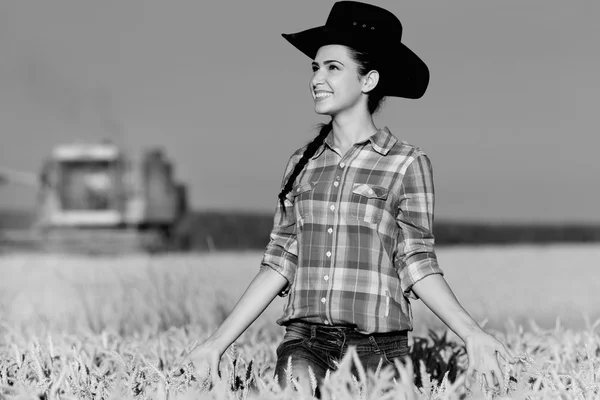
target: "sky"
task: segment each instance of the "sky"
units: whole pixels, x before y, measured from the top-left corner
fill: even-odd
[[[176,177],[188,185],[191,205],[198,210],[236,210],[273,213],[288,156],[316,135],[316,125],[328,119],[315,113],[308,87],[311,61],[280,36],[324,24],[334,1],[314,0],[193,1],[123,0],[84,1],[78,0],[4,0],[0,4],[0,165],[18,170],[37,172],[54,145],[76,141],[97,141],[108,137],[132,153],[160,145],[174,163]],[[388,0],[372,2],[393,12],[404,24],[403,42],[427,62],[432,76],[427,93],[419,100],[388,98],[375,120],[378,127],[387,126],[395,136],[423,149],[433,162],[436,195],[436,220],[523,223],[600,223],[600,162],[597,153],[600,146],[599,100],[600,92],[600,7],[597,0],[454,0],[450,2]],[[35,189],[6,184],[0,188],[0,208],[32,208],[35,203]]]

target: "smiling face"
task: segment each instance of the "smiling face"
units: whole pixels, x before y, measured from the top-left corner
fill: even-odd
[[[319,49],[312,64],[313,75],[310,81],[309,85],[315,104],[315,111],[319,114],[334,116],[340,113],[352,111],[362,107],[366,109],[367,99],[367,93],[370,89],[368,75],[362,76],[358,73],[358,64],[353,60],[347,47],[340,45],[326,45]]]

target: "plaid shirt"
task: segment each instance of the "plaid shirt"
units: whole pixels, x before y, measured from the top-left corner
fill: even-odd
[[[399,142],[385,127],[365,141],[356,144],[342,157],[334,146],[332,132],[296,179],[293,189],[286,198],[286,214],[278,203],[269,243],[263,257],[261,268],[270,267],[285,277],[289,283],[280,296],[288,296],[283,316],[277,321],[281,326],[292,320],[329,325],[352,325],[358,332],[367,333],[412,330],[412,313],[408,297],[418,299],[411,289],[414,283],[428,275],[442,272],[437,263],[432,232],[434,205],[434,188],[430,161],[423,151],[403,141]],[[284,185],[304,150],[304,146],[291,156],[284,175]]]

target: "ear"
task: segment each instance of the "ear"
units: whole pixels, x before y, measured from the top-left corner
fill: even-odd
[[[374,89],[377,85],[379,80],[379,72],[376,70],[371,70],[364,76],[363,77],[363,87],[362,89],[363,93],[368,93]]]

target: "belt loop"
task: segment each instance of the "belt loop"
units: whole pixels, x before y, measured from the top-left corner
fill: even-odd
[[[343,353],[346,342],[347,337],[345,332],[341,331],[340,333],[342,334],[342,343],[340,349]]]
[[[372,346],[375,350],[375,354],[381,354],[381,351],[373,335],[370,335],[369,338],[369,340]]]
[[[315,338],[316,336],[316,330],[317,326],[315,325],[311,325],[311,340]]]

